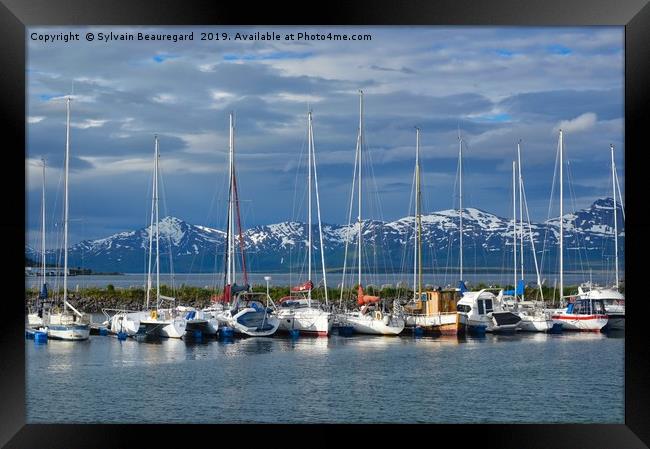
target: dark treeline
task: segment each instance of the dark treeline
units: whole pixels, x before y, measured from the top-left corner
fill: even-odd
[[[69,297],[75,306],[88,313],[96,313],[101,312],[102,308],[114,308],[136,310],[143,308],[146,300],[144,288],[116,288],[110,284],[104,288],[89,287],[69,292]],[[215,290],[211,288],[196,287],[183,285],[173,290],[166,285],[162,285],[160,291],[162,295],[175,297],[178,304],[200,308],[208,306],[215,295]],[[363,290],[366,294],[377,295],[388,302],[395,300],[405,301],[413,297],[413,290],[409,288],[395,287],[380,288],[373,286],[368,286]],[[328,299],[331,304],[341,305],[348,308],[352,308],[356,306],[357,287],[344,288],[341,302],[341,290],[337,288],[328,288]],[[559,291],[550,287],[543,287],[541,294],[538,288],[527,287],[525,291],[525,298],[529,300],[539,300],[543,298],[549,305],[559,306]],[[290,286],[271,286],[268,291],[272,300],[276,302],[290,294]],[[32,306],[39,292],[34,289],[27,289],[25,293],[27,305]],[[312,298],[319,301],[324,302],[325,294],[323,287],[312,291]],[[480,283],[466,286],[471,290],[479,290],[485,288],[500,288],[498,286]],[[578,286],[566,286],[564,290],[564,295],[576,294]],[[251,289],[255,292],[266,292],[266,285],[254,285]],[[58,298],[62,297],[62,288],[57,292],[50,292],[51,297]],[[155,301],[155,289],[150,292],[150,302]],[[507,290],[512,290],[512,285],[501,286]]]

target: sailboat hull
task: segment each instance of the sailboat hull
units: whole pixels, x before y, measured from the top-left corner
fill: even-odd
[[[302,308],[298,309],[280,310],[278,313],[278,318],[280,322],[278,332],[287,332],[291,330],[297,330],[302,334],[318,336],[326,336],[331,332],[332,324],[332,317],[330,313],[319,309],[311,308]]]
[[[424,333],[435,335],[454,335],[458,333],[457,318],[457,313],[442,313],[440,314],[427,316],[425,315],[415,315],[409,314],[405,315],[405,328],[413,328],[417,327],[422,328]]]
[[[48,336],[50,339],[74,341],[87,340],[90,335],[90,326],[86,324],[79,325],[50,325],[46,327]]]
[[[367,314],[362,314],[358,312],[352,312],[352,313],[344,315],[343,320],[344,325],[351,326],[355,333],[374,335],[398,335],[404,330],[405,324],[404,319],[387,315],[378,316]]]

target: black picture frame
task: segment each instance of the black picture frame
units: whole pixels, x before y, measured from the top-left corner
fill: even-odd
[[[625,137],[627,213],[626,226],[626,296],[633,298],[628,303],[625,348],[625,424],[615,425],[567,424],[553,425],[426,425],[387,429],[380,433],[371,427],[361,430],[364,444],[387,442],[391,435],[402,444],[420,444],[510,448],[642,448],[650,446],[649,382],[650,374],[643,324],[647,301],[641,293],[645,254],[648,250],[647,233],[650,229],[645,200],[645,131],[650,129],[650,7],[647,0],[549,0],[542,2],[507,0],[480,1],[462,0],[396,2],[386,0],[292,4],[206,1],[202,0],[171,1],[167,0],[125,1],[77,0],[0,0],[0,102],[3,152],[2,191],[17,196],[19,185],[25,181],[24,167],[25,131],[25,72],[26,50],[25,27],[39,25],[223,25],[230,24],[325,25],[523,25],[546,26],[625,25]],[[24,308],[19,287],[24,276],[13,258],[24,254],[25,216],[18,206],[7,200],[0,229],[9,247],[5,282],[19,290],[2,298],[0,337],[0,402],[0,443],[8,448],[132,447],[138,444],[166,444],[177,438],[186,439],[181,445],[224,444],[230,440],[225,433],[237,439],[245,432],[247,441],[254,432],[266,441],[303,446],[283,425],[255,425],[247,429],[223,428],[205,425],[26,425],[25,389]],[[339,431],[350,427],[304,425],[297,428],[301,435],[320,442],[349,445],[351,441]]]

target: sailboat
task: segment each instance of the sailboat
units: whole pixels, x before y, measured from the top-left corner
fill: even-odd
[[[404,307],[405,328],[421,328],[425,333],[436,334],[457,334],[456,292],[452,290],[441,290],[423,291],[422,286],[422,230],[421,207],[421,184],[420,161],[420,129],[416,127],[416,149],[415,172],[415,221],[414,225],[415,233],[413,285],[413,297]]]
[[[313,284],[312,277],[312,168],[315,181],[318,223],[322,271],[326,306],[328,305],[328,296],[324,256],[324,251],[316,169],[315,150],[313,135],[312,112],[308,111],[308,222],[307,226],[308,240],[308,258],[307,281],[299,286],[292,287],[290,295],[280,300],[277,315],[280,321],[279,331],[287,331],[296,330],[301,334],[308,334],[320,336],[326,336],[330,333],[332,326],[332,315],[321,307],[312,297]]]
[[[478,291],[468,291],[463,278],[463,225],[462,164],[462,139],[459,131],[459,230],[460,236],[459,240],[460,278],[458,290],[462,298],[456,303],[457,317],[457,333],[461,334],[468,333],[474,333],[481,334],[485,332],[515,332],[521,322],[521,317],[503,307],[502,299],[493,293],[499,289],[482,289]]]
[[[619,290],[618,240],[617,203],[616,186],[617,188],[617,176],[614,158],[614,146],[610,144],[611,156],[612,186],[613,194],[614,243],[615,251],[615,284],[611,287],[603,287],[595,286],[590,282],[579,287],[578,293],[582,299],[598,299],[603,301],[608,320],[606,328],[609,330],[621,330],[625,329],[625,297]]]
[[[27,328],[37,328],[43,325],[43,311],[44,303],[48,298],[48,290],[46,280],[46,264],[45,241],[45,183],[46,179],[45,174],[45,160],[42,158],[42,193],[41,210],[42,214],[41,229],[41,254],[42,280],[41,287],[34,308],[35,310],[27,314]]]
[[[566,308],[553,310],[552,316],[553,320],[561,323],[563,330],[592,331],[598,332],[607,325],[608,319],[603,300],[595,295],[583,295],[564,296],[564,289],[563,240],[564,219],[563,212],[563,153],[564,149],[563,138],[563,133],[560,128],[558,145],[560,168],[559,167],[560,189],[559,234],[559,264],[560,268],[559,285],[560,299],[568,298],[568,303]]]
[[[119,311],[110,318],[110,330],[115,333],[124,332],[131,336],[142,335],[149,337],[155,337],[182,338],[186,331],[187,322],[184,316],[174,308],[162,308],[162,302],[167,301],[174,304],[176,298],[161,295],[160,290],[159,228],[158,185],[158,174],[160,154],[157,134],[154,138],[154,167],[151,214],[151,225],[149,231],[149,241],[148,262],[145,311]],[[156,243],[155,253],[156,285],[155,308],[151,307],[150,300],[152,285],[152,266],[153,238],[154,232]]]
[[[229,201],[227,225],[227,247],[225,257],[225,279],[222,300],[229,304],[222,312],[215,308],[203,309],[212,314],[218,321],[219,326],[231,328],[237,334],[241,336],[264,337],[273,335],[278,329],[280,321],[274,312],[273,304],[268,294],[250,292],[247,276],[245,257],[243,250],[243,239],[239,209],[239,204],[234,159],[234,130],[233,113],[229,117],[230,122],[229,145]],[[236,273],[235,254],[235,212],[238,225],[240,250],[242,262],[243,285],[237,285],[234,281]]]
[[[365,294],[362,284],[362,211],[362,159],[363,137],[363,92],[359,90],[359,129],[357,143],[355,164],[358,169],[358,218],[357,223],[358,227],[357,244],[358,270],[357,304],[360,309],[348,312],[339,317],[342,325],[352,327],[355,333],[379,335],[398,335],[404,330],[405,320],[395,312],[384,312],[380,306],[381,297]]]
[[[70,131],[70,97],[66,98],[66,136],[65,157],[64,180],[64,261],[63,284],[63,312],[57,307],[44,309],[42,318],[43,324],[42,330],[46,331],[49,339],[72,340],[88,340],[90,333],[90,317],[86,314],[81,312],[71,305],[68,300],[68,290],[67,286],[68,268],[68,222],[69,200],[68,195],[69,185]]]
[[[524,224],[523,220],[524,192],[523,179],[521,173],[521,155],[520,142],[517,147],[517,162],[513,161],[512,166],[513,207],[513,254],[514,290],[500,291],[498,296],[505,308],[517,313],[521,319],[519,329],[523,331],[536,332],[548,332],[554,329],[554,323],[551,317],[551,313],[545,310],[543,299],[543,293],[532,232],[530,228],[530,219],[526,205],[529,232],[537,278],[537,283],[542,301],[525,300],[524,269]],[[517,236],[517,186],[519,197],[519,243]],[[561,324],[557,323],[555,331],[561,330]],[[519,253],[520,257],[519,261],[517,257],[517,248],[520,243]],[[520,265],[520,270],[518,274],[518,261]],[[514,181],[517,175],[518,182]]]

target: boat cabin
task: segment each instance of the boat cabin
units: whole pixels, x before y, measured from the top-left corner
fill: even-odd
[[[570,300],[565,313],[567,314],[588,315],[605,315],[605,307],[603,299],[583,298],[578,297],[572,301]]]
[[[442,313],[455,313],[458,302],[460,298],[459,292],[455,290],[435,290],[431,291],[426,291],[421,293],[421,297],[404,305],[405,312],[409,314],[430,316]]]

